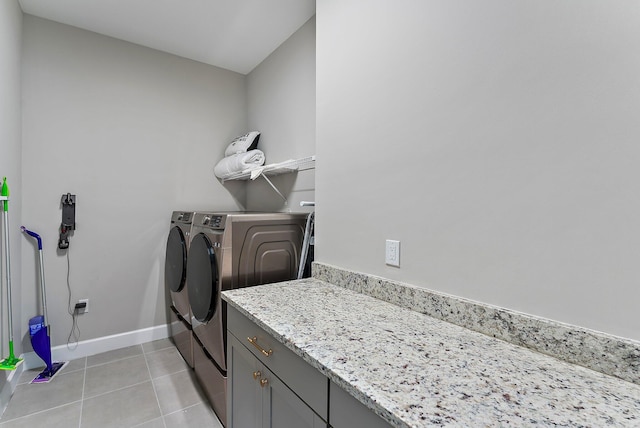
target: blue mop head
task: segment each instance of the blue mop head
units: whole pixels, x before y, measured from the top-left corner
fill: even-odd
[[[34,378],[31,382],[32,384],[43,383],[47,383],[51,381],[69,362],[53,362],[51,369],[45,367],[45,369]]]

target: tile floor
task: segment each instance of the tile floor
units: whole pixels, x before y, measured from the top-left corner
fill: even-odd
[[[218,428],[222,426],[211,409],[193,374],[168,338],[131,347],[116,350],[71,361],[49,384],[29,384],[40,370],[23,371],[13,396],[0,420],[0,428],[43,427],[86,427],[97,428],[120,427],[162,428],[201,426]]]

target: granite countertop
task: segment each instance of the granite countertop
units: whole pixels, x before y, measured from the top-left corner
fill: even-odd
[[[312,278],[227,291],[222,294],[225,300],[361,402],[396,427],[453,426],[527,426],[531,425],[580,427],[587,426],[640,426],[640,386],[575,365],[361,294]]]

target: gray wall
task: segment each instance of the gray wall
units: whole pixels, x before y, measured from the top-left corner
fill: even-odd
[[[637,308],[640,297],[640,231],[639,225],[640,139],[640,2],[505,0],[469,1],[376,0],[364,3],[352,0],[328,0],[317,3],[317,259],[323,262],[407,282],[472,299],[640,340],[640,319]],[[401,240],[401,268],[391,268],[384,264],[384,239]]]
[[[6,175],[11,192],[9,210],[9,234],[11,266],[13,313],[14,317],[15,353],[19,356],[22,352],[19,339],[22,333],[24,324],[20,324],[21,314],[21,256],[20,252],[21,238],[19,230],[22,214],[22,182],[20,173],[21,155],[20,145],[21,135],[21,99],[20,92],[22,12],[16,0],[0,1],[0,145],[0,180]],[[1,312],[0,349],[1,359],[9,355],[5,282],[4,245],[0,245],[2,284],[0,292],[2,307]],[[6,379],[10,372],[2,371],[0,375],[0,390],[4,390]],[[1,395],[0,400],[0,414],[8,402],[8,396]],[[4,226],[1,221],[3,231]]]
[[[70,245],[70,281],[73,302],[80,298],[90,298],[90,312],[79,319],[82,340],[135,330],[165,323],[164,254],[171,212],[175,209],[237,209],[238,205],[230,193],[216,182],[212,169],[219,155],[231,139],[246,129],[246,105],[245,76],[35,17],[25,16],[23,80],[23,164],[24,224],[43,235],[49,311],[54,346],[66,343],[72,321],[67,312],[66,255],[57,251],[58,229],[61,220],[60,197],[65,192],[77,194],[77,227]],[[36,247],[23,244],[23,324],[37,312]]]
[[[267,163],[276,163],[291,159],[304,158],[315,154],[315,30],[315,18],[314,16],[247,76],[248,120],[250,130],[257,130],[261,132],[258,148],[265,152]],[[300,208],[299,204],[301,200],[313,201],[315,197],[315,170],[307,170],[296,173],[278,176],[271,179],[287,199],[287,203],[273,191],[267,182],[260,177],[254,181],[247,183],[247,209],[254,211],[290,211],[297,212],[309,210]]]

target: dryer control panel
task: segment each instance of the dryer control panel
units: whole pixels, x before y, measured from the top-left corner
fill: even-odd
[[[204,226],[217,229],[224,228],[224,216],[218,215],[204,215],[202,218],[201,225]]]

